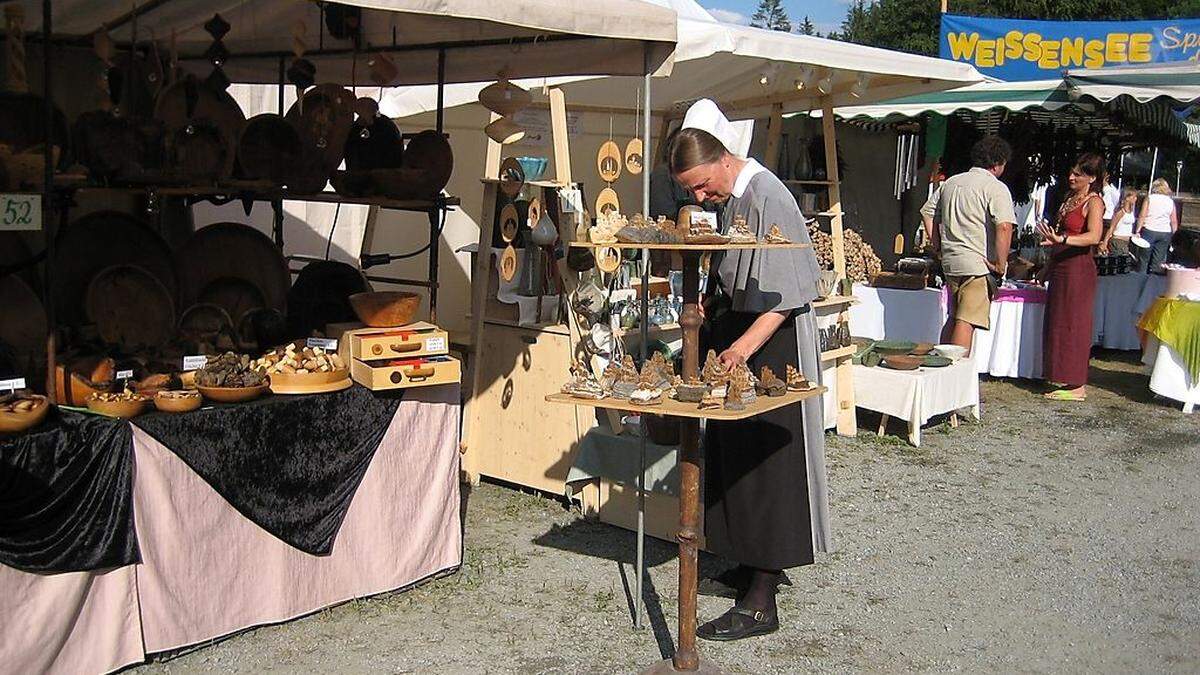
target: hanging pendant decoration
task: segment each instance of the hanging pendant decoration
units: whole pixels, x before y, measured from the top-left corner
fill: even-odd
[[[603,247],[595,249],[595,255],[596,265],[599,270],[605,273],[610,274],[616,271],[621,266],[621,255],[618,249],[611,247]]]
[[[510,245],[515,239],[520,227],[519,216],[516,207],[512,204],[506,204],[502,209],[500,215],[500,230],[502,239]]]
[[[315,84],[315,64],[302,57],[308,48],[305,40],[306,28],[304,21],[300,20],[293,25],[292,36],[292,51],[294,58],[286,73],[289,81],[296,87],[297,101],[302,100],[304,90]]]
[[[625,150],[625,166],[627,171],[633,175],[641,175],[644,166],[643,141],[639,138],[633,138],[628,143]]]
[[[219,14],[215,15],[204,24],[204,29],[213,38],[213,42],[206,51],[204,57],[213,65],[213,69],[205,83],[215,91],[226,91],[232,82],[224,72],[223,67],[230,54],[228,50],[223,43],[223,39],[228,33],[231,28],[230,24]]]
[[[398,68],[389,56],[385,53],[374,53],[368,57],[367,63],[369,75],[373,83],[381,87],[389,86],[395,81],[398,76]]]
[[[501,191],[511,199],[515,199],[523,187],[525,181],[525,177],[523,169],[520,164],[515,158],[510,157],[503,160],[500,166],[499,173],[499,186]]]
[[[518,266],[516,253],[511,243],[504,249],[501,256],[499,266],[500,276],[506,283],[510,283],[515,278]]]
[[[527,214],[526,223],[530,230],[534,229],[540,220],[542,213],[542,206],[539,198],[535,197],[530,199]]]
[[[512,83],[508,80],[506,71],[500,71],[498,81],[481,90],[478,101],[488,110],[500,116],[484,127],[485,134],[493,141],[501,145],[517,142],[524,138],[526,131],[513,120],[512,116],[529,105],[532,100],[530,93],[524,89]]]
[[[612,213],[620,213],[620,204],[618,194],[610,187],[604,187],[597,196],[595,207],[596,216],[604,215],[606,216]]]
[[[610,184],[616,181],[619,177],[621,173],[621,166],[623,160],[621,150],[614,141],[608,140],[601,145],[597,156],[597,166],[600,177],[605,182]]]

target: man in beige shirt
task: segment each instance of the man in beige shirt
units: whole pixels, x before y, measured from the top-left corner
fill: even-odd
[[[990,325],[990,304],[998,283],[1005,274],[1015,219],[1013,201],[1008,187],[998,180],[1011,156],[1011,149],[1007,142],[996,136],[986,136],[971,148],[972,169],[945,180],[922,209],[922,215],[934,219],[933,237],[934,249],[940,252],[943,273],[953,298],[950,318],[943,332],[943,339],[970,350],[975,328],[989,329]]]

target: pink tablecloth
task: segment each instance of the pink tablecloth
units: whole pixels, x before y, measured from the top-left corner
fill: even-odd
[[[412,390],[400,406],[357,491],[329,556],[311,556],[287,545],[244,518],[169,450],[134,428],[134,497],[136,522],[143,563],[102,572],[35,575],[0,566],[0,672],[104,673],[144,660],[146,654],[202,642],[249,627],[291,619],[347,600],[397,589],[461,564],[458,475],[459,404],[457,386]]]

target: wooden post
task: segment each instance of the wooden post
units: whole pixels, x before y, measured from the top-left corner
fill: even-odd
[[[474,351],[472,385],[463,414],[468,421],[465,436],[460,448],[463,452],[462,470],[474,486],[479,483],[480,473],[476,466],[475,454],[480,451],[484,430],[480,428],[477,411],[470,410],[482,387],[482,372],[481,361],[484,356],[484,322],[487,303],[487,296],[492,265],[492,243],[494,231],[495,209],[498,191],[497,183],[485,182],[479,225],[480,229],[478,249],[472,274],[472,301],[471,332]],[[498,174],[498,155],[499,145],[489,140],[488,162],[491,161],[491,145],[497,145],[496,172]]]
[[[779,147],[781,142],[783,121],[782,114],[782,103],[774,103],[771,108],[767,137],[767,143],[763,163],[766,168],[773,173],[777,173],[779,156]]]
[[[484,175],[484,179],[499,180],[499,168],[501,161],[501,153],[502,145],[488,137],[485,159]],[[498,113],[490,113],[489,123],[501,118]],[[479,226],[484,227],[482,219]],[[492,216],[488,215],[489,221]]]
[[[948,13],[948,0],[941,0],[941,8],[940,10],[942,14],[944,14]]]
[[[565,99],[563,91],[559,88],[554,88],[549,91],[551,121],[554,146],[556,181],[559,185],[564,186],[570,185],[572,181]]]
[[[700,462],[699,451],[699,421],[695,419],[681,420],[682,428],[679,460],[680,474],[680,528],[678,537],[680,552],[679,585],[678,648],[673,660],[675,671],[695,671],[699,666],[699,656],[696,645],[697,614]],[[702,321],[699,309],[699,257],[695,252],[684,253],[683,284],[683,312],[680,320],[683,340],[683,378],[688,381],[697,378],[699,366],[699,329]]]
[[[841,202],[835,120],[831,98],[825,95],[821,98],[822,114],[822,125],[828,186],[830,222],[832,243],[833,267],[839,279],[847,279],[845,247],[843,224],[843,208]],[[837,406],[837,430],[840,436],[856,436],[857,426],[851,356],[844,356],[836,360]],[[849,305],[844,305],[838,315],[838,323],[849,322]]]

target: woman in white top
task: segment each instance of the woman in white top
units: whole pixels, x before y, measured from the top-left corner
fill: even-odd
[[[1178,217],[1170,185],[1165,179],[1157,178],[1151,185],[1151,193],[1147,198],[1135,228],[1134,234],[1142,236],[1150,245],[1150,249],[1142,254],[1146,264],[1143,271],[1150,273],[1162,273],[1161,266],[1166,260],[1173,234],[1178,228]]]
[[[1129,241],[1133,233],[1135,221],[1135,211],[1138,198],[1137,190],[1130,188],[1125,188],[1122,192],[1119,200],[1109,219],[1104,237],[1099,245],[1099,250],[1102,255],[1115,254],[1130,254]]]

